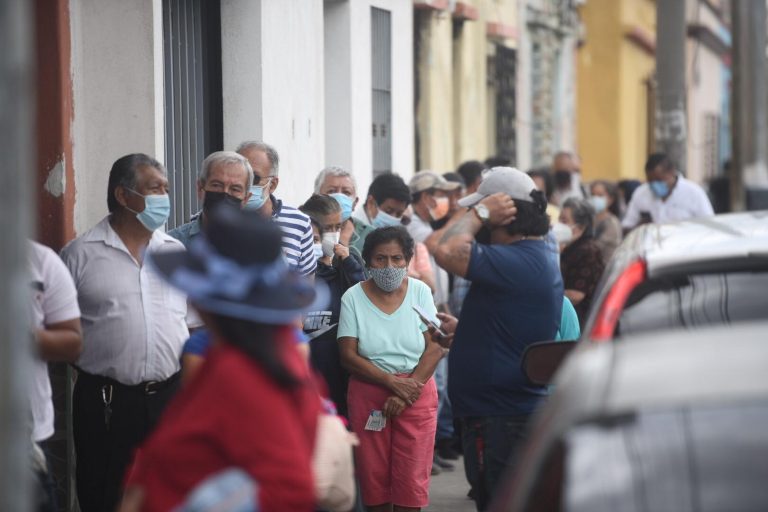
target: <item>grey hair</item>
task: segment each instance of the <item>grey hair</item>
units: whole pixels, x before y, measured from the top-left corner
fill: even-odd
[[[592,236],[593,232],[594,220],[596,213],[594,208],[588,200],[572,197],[565,201],[562,207],[563,209],[567,208],[571,210],[572,217],[575,223],[583,228],[585,234]]]
[[[329,166],[320,171],[314,182],[314,194],[321,194],[320,190],[325,180],[328,176],[349,178],[352,182],[355,192],[357,191],[356,181],[352,173],[338,166]]]
[[[208,180],[211,169],[218,165],[235,164],[239,164],[243,166],[247,173],[248,181],[247,180],[246,192],[253,182],[254,174],[251,166],[248,160],[238,153],[230,151],[217,151],[207,156],[202,163],[201,168],[198,174],[198,183],[204,187]]]
[[[278,176],[279,170],[279,156],[275,148],[265,142],[253,140],[243,142],[237,146],[236,152],[240,154],[244,151],[253,148],[262,151],[266,154],[270,164],[270,176]]]

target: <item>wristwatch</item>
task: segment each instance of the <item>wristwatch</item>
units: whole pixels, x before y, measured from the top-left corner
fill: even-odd
[[[484,225],[488,223],[489,219],[489,210],[484,204],[478,203],[471,208],[475,213],[479,219]]]

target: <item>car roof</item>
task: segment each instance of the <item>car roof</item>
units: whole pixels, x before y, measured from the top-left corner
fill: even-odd
[[[768,399],[768,322],[760,322],[718,327],[699,331],[677,331],[655,332],[646,336],[628,337],[622,339],[622,343],[583,344],[566,361],[555,382],[556,390],[550,401],[563,407],[559,413],[563,422],[570,424],[584,420],[623,414],[646,408],[660,408],[730,403],[737,400]]]
[[[653,276],[661,269],[698,262],[748,257],[752,255],[768,256],[768,210],[724,214],[665,224],[651,224],[643,226],[636,242],[640,247],[647,265],[649,275]]]

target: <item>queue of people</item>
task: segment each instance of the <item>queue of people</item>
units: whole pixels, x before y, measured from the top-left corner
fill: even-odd
[[[428,505],[430,476],[451,468],[460,454],[478,511],[487,509],[504,469],[513,463],[532,414],[547,396],[547,388],[528,383],[519,365],[524,348],[537,341],[578,338],[602,273],[626,230],[641,224],[712,214],[705,192],[679,174],[665,155],[651,155],[646,165],[647,184],[583,183],[576,155],[558,152],[551,168],[520,172],[501,158],[463,163],[455,173],[419,172],[407,183],[396,174],[380,174],[361,197],[353,173],[338,167],[324,168],[316,177],[313,195],[295,208],[277,198],[280,155],[268,143],[247,140],[234,151],[213,152],[202,163],[196,186],[201,209],[188,223],[163,233],[170,210],[167,174],[161,162],[139,153],[117,159],[109,174],[107,217],[56,254],[34,243],[30,249],[35,300],[35,333],[40,355],[32,402],[36,443],[52,434],[52,411],[44,360],[71,362],[76,369],[73,424],[77,465],[77,492],[81,510],[168,510],[182,505],[208,478],[235,470],[262,510],[349,510],[351,495],[333,505],[312,485],[319,480],[318,453],[329,453],[322,418],[340,418],[356,436],[354,485],[361,489],[354,510],[389,511],[418,510]],[[322,477],[350,481],[353,476],[336,473]]]

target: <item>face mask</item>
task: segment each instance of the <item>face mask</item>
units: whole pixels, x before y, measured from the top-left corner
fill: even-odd
[[[556,222],[551,228],[554,236],[558,244],[568,244],[573,238],[573,232],[572,228],[568,225],[560,222]]]
[[[668,196],[670,192],[669,187],[665,181],[650,181],[649,184],[650,188],[657,197],[662,199]]]
[[[353,199],[343,194],[339,193],[330,194],[341,206],[342,210],[342,214],[341,218],[343,222],[349,219],[352,215]]]
[[[242,203],[241,199],[224,192],[205,191],[204,194],[203,208],[204,212],[209,213],[211,212],[220,205],[224,205],[226,207],[237,208],[241,208]]]
[[[482,226],[475,236],[475,240],[478,244],[487,245],[491,245],[491,230],[486,226]]]
[[[269,186],[271,180],[268,180],[267,184],[263,186],[252,186],[250,189],[251,195],[245,207],[247,209],[253,210],[257,210],[261,208],[265,203],[269,194],[265,191]]]
[[[374,228],[379,228],[392,226],[396,226],[401,224],[401,220],[384,212],[381,210],[379,210],[376,216],[371,223]]]
[[[369,268],[368,271],[376,284],[382,291],[391,292],[397,289],[401,285],[407,274],[407,267],[386,267],[384,268]]]
[[[606,197],[602,196],[592,196],[589,200],[592,205],[595,209],[596,213],[600,213],[607,208],[607,201]]]
[[[339,242],[340,236],[340,232],[327,232],[322,235],[322,240],[321,244],[322,250],[322,255],[325,256],[330,257],[334,255],[334,248]]]
[[[313,252],[316,259],[318,260],[323,257],[323,248],[322,243],[314,243],[313,246]]]
[[[137,212],[127,207],[125,208],[136,214],[137,220],[150,232],[154,231],[164,225],[168,218],[170,213],[170,200],[168,194],[158,195],[143,195],[131,189],[126,189],[131,192],[144,198],[145,206],[143,212]]]
[[[554,178],[557,188],[562,189],[570,188],[571,184],[572,177],[572,173],[567,170],[556,170],[554,174]]]
[[[436,206],[434,209],[430,208],[429,213],[433,220],[439,220],[443,218],[447,215],[449,208],[449,198],[445,197],[438,197],[440,198],[435,198],[436,202]]]

